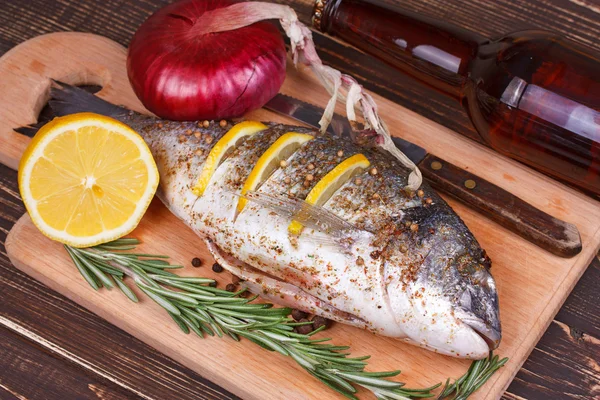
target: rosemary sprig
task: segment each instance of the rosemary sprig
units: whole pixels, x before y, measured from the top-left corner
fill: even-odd
[[[139,242],[135,239],[120,239],[89,248],[75,248],[65,245],[66,250],[82,275],[94,289],[118,287],[133,303],[139,299],[123,279],[129,276],[141,291],[165,309],[181,330],[187,334],[192,331],[200,337],[206,335],[223,337],[227,335],[236,340],[245,338],[268,350],[275,351],[290,357],[313,376],[331,388],[351,399],[356,399],[357,387],[363,387],[382,400],[422,398],[434,397],[432,391],[442,384],[422,389],[405,388],[403,383],[386,379],[399,375],[401,371],[365,372],[366,360],[371,356],[350,357],[349,346],[337,346],[327,343],[331,338],[314,339],[313,335],[323,330],[318,329],[308,334],[295,333],[294,327],[304,324],[289,318],[290,308],[274,308],[272,304],[252,303],[258,296],[247,298],[240,296],[244,290],[234,293],[209,286],[215,280],[195,277],[181,277],[169,271],[183,266],[169,264],[167,256],[122,252],[135,249]],[[507,359],[499,361],[496,356],[488,361],[483,360],[474,362],[468,372],[453,384],[448,381],[438,399],[447,398],[454,393],[456,399],[465,399],[482,385]]]
[[[481,360],[477,360],[473,362],[467,372],[461,377],[451,384],[449,378],[446,382],[442,392],[438,395],[437,400],[447,399],[451,398],[454,400],[465,400],[478,389],[500,368],[508,361],[508,358],[499,359],[498,355],[493,355],[490,351],[490,355],[486,358]]]

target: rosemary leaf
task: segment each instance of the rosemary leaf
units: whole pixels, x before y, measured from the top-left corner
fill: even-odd
[[[139,301],[137,297],[133,291],[123,282],[121,277],[113,275],[113,279],[115,282],[117,286],[129,299],[135,303]]]

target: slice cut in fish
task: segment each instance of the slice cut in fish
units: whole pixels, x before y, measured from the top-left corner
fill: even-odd
[[[314,186],[305,199],[306,203],[317,206],[321,206],[327,202],[333,195],[336,191],[355,175],[361,171],[369,167],[370,163],[368,159],[362,154],[357,154],[348,158],[339,164],[327,174]],[[289,232],[294,235],[298,235],[302,232],[303,224],[299,221],[300,217],[296,217],[290,224],[288,228]]]
[[[210,181],[211,177],[223,158],[229,150],[235,147],[241,140],[250,135],[252,135],[267,128],[267,126],[259,122],[253,121],[245,121],[235,125],[214,145],[206,159],[204,166],[196,183],[192,190],[195,195],[200,196],[203,194]]]
[[[242,195],[257,188],[284,162],[305,143],[315,138],[311,135],[293,132],[288,132],[280,137],[261,155],[244,184],[241,191]],[[238,203],[237,210],[238,213],[242,211],[248,201],[244,198],[240,198]]]

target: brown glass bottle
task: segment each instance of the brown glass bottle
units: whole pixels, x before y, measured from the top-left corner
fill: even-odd
[[[491,40],[447,23],[394,7],[378,5],[367,0],[318,0],[314,17],[315,26],[324,32],[334,35],[390,64],[397,69],[456,99],[465,107],[483,142],[496,150],[561,180],[565,181],[600,196],[600,56],[589,49],[551,32],[531,30],[513,33],[496,40]]]

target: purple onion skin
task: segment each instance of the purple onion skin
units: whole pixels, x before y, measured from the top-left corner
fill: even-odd
[[[159,10],[151,16],[139,27],[130,44],[127,61],[128,77],[137,96],[148,110],[164,119],[188,121],[239,117],[262,106],[277,94],[285,78],[286,60],[286,50],[280,31],[270,22],[260,22],[236,30],[191,37],[189,32],[195,20],[205,12],[232,4],[233,0],[182,0],[169,5]]]

